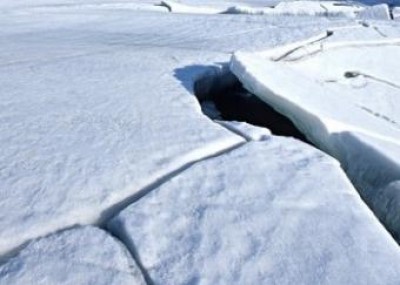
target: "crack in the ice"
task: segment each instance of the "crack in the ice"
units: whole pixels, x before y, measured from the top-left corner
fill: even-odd
[[[97,223],[100,227],[104,227],[110,219],[111,219],[124,209],[130,205],[136,202],[143,197],[173,178],[186,170],[195,164],[199,162],[225,154],[240,147],[247,142],[239,142],[230,147],[224,149],[217,152],[192,161],[185,164],[172,171],[171,171],[148,184],[131,196],[111,206],[100,214],[100,217]]]
[[[276,62],[280,61],[289,62],[293,62],[302,60],[313,56],[330,49],[350,48],[365,47],[395,46],[400,46],[400,38],[390,38],[383,32],[382,32],[378,26],[372,26],[368,23],[364,21],[361,21],[357,23],[363,27],[370,27],[385,39],[380,39],[364,41],[338,42],[337,41],[324,43],[323,41],[332,36],[333,36],[336,30],[342,30],[349,27],[343,27],[331,28],[324,33],[307,40],[287,45],[286,47],[278,49],[274,49],[272,54],[270,50],[270,60]],[[295,54],[301,50],[305,50],[306,51]]]
[[[383,37],[387,38],[388,36],[380,30],[377,26],[373,26],[373,28],[377,33]]]
[[[394,88],[399,89],[400,89],[400,85],[398,85],[390,81],[385,79],[379,78],[375,76],[358,71],[348,71],[344,73],[344,77],[347,78],[353,78],[361,76],[378,82],[383,83]]]
[[[322,14],[326,17],[328,17],[329,13],[329,11],[327,7],[321,3],[320,6],[324,11],[324,14]]]
[[[391,5],[389,5],[389,16],[391,20],[394,20],[395,18],[393,12],[394,7]]]
[[[372,115],[377,118],[381,119],[394,125],[394,127],[398,128],[398,129],[400,128],[400,124],[397,122],[393,120],[385,115],[383,115],[368,108],[364,106],[359,106],[361,109]]]
[[[381,36],[385,38],[389,37],[383,32],[382,32],[378,26],[372,26],[373,29]],[[361,21],[359,22],[361,26],[368,28],[372,27],[371,26],[368,22],[364,21]]]
[[[201,106],[204,114],[212,119],[216,118],[209,110],[209,102],[213,103],[218,113],[217,120],[230,121],[245,122],[251,125],[265,128],[275,135],[282,136],[293,137],[309,144],[311,144],[309,140],[296,128],[292,121],[275,110],[256,96],[245,89],[240,82],[229,69],[227,65],[219,67],[215,66],[196,79],[194,84],[193,91]],[[240,130],[232,130],[232,128],[224,126],[230,131],[243,137],[247,140],[252,140],[249,136],[244,136]]]
[[[238,130],[233,127],[230,126],[222,123],[221,121],[221,123],[217,122],[220,126],[233,133],[236,135],[241,136],[244,140],[245,138],[246,142],[250,142],[253,140],[248,136],[246,136]]]
[[[279,61],[283,60],[295,52],[301,49],[314,44],[318,42],[320,42],[330,37],[334,34],[334,31],[330,30],[327,30],[325,34],[324,34],[318,38],[297,46],[293,48],[281,55],[276,58],[272,58],[272,61]]]
[[[368,47],[392,46],[400,46],[400,39],[390,39],[370,41],[362,41],[346,42],[342,43],[340,42],[336,42],[325,44],[320,44],[318,48],[300,55],[299,56],[286,59],[285,62],[294,62],[306,59],[316,55],[324,51],[331,49],[349,48]],[[305,48],[313,45],[309,44],[311,45],[303,46],[296,49],[298,50],[302,48]]]
[[[119,238],[114,232],[112,228],[109,228],[108,222],[119,213],[126,208],[165,183],[177,176],[191,167],[196,164],[203,161],[226,154],[241,147],[248,142],[246,141],[244,142],[240,142],[233,146],[220,151],[214,154],[206,156],[186,164],[169,173],[158,179],[149,184],[138,192],[132,196],[122,201],[103,212],[102,216],[102,220],[100,221],[98,226],[109,233],[115,238],[121,242],[128,250],[136,263],[142,274],[144,278],[147,285],[154,285],[154,283],[150,276],[148,272],[142,263],[138,253],[135,249],[136,248],[132,241]]]
[[[147,285],[154,285],[154,283],[145,267],[144,266],[136,250],[134,249],[136,248],[132,243],[132,242],[127,240],[123,240],[118,236],[110,229],[106,226],[101,226],[99,227],[110,235],[116,240],[124,246],[127,252],[133,260],[137,266],[139,270],[142,275],[144,280]]]
[[[170,4],[164,1],[161,1],[161,3],[154,4],[154,6],[163,7],[167,9],[168,11],[168,12],[172,13],[172,8]]]

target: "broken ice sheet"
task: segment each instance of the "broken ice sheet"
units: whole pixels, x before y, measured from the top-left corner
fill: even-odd
[[[308,145],[292,139],[271,136],[268,140],[260,142],[250,142],[229,153],[200,162],[183,172],[124,210],[109,223],[109,229],[135,251],[154,284],[333,284],[368,284],[395,285],[400,279],[400,251],[397,245],[363,202],[344,174],[335,160]]]
[[[362,196],[395,237],[400,239],[400,226],[396,222],[400,216],[400,207],[388,206],[388,199],[396,204],[400,191],[393,188],[400,179],[400,87],[398,83],[400,79],[400,40],[399,29],[390,25],[377,26],[371,25],[366,27],[334,29],[303,42],[257,53],[238,53],[232,58],[231,69],[247,89],[293,121],[296,125],[314,144],[339,159],[342,165]],[[391,184],[390,191],[381,191]]]

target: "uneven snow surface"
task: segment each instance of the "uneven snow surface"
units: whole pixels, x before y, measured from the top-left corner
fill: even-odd
[[[336,161],[309,146],[292,139],[273,137],[266,141],[249,143],[227,154],[201,162],[161,186],[126,209],[109,224],[109,228],[137,253],[138,258],[147,270],[154,284],[381,284],[397,284],[400,279],[400,252],[397,245],[365,205],[347,179]]]
[[[30,242],[16,257],[12,258],[6,263],[0,266],[0,284],[9,285],[25,285],[30,284],[40,285],[44,284],[83,285],[91,284],[102,285],[121,285],[119,284],[142,285],[146,284],[137,266],[127,250],[121,244],[108,234],[101,230],[93,227],[79,227],[58,233]]]
[[[196,3],[191,4],[189,0],[181,2],[170,0],[162,0],[159,6],[167,8],[171,13],[215,14],[238,14],[261,15],[266,15],[271,16],[276,15],[307,16],[337,17],[367,19],[377,19],[386,20],[390,19],[389,6],[386,4],[381,4],[370,6],[358,5],[353,2],[353,5],[344,3],[339,1],[268,1],[252,3],[252,1],[247,2],[243,1],[231,6],[229,1],[221,1],[218,3],[211,1],[207,6]]]
[[[163,180],[191,163],[226,150],[245,142],[243,138],[212,122],[202,114],[198,102],[191,93],[194,80],[209,69],[206,65],[229,60],[231,50],[263,48],[307,37],[331,23],[325,19],[300,18],[295,24],[291,17],[255,17],[232,15],[181,15],[131,10],[97,8],[80,4],[56,8],[52,6],[17,8],[4,8],[0,23],[2,30],[0,36],[0,179],[0,202],[2,217],[0,221],[0,253],[6,253],[29,240],[78,223],[83,224],[101,223]]]
[[[0,6],[0,284],[145,284],[144,280],[164,284],[400,284],[400,251],[394,241],[364,204],[335,161],[311,147],[287,138],[277,138],[266,129],[239,122],[212,121],[203,114],[195,94],[200,80],[205,94],[212,83],[227,76],[218,86],[223,91],[235,78],[227,64],[234,52],[231,69],[247,88],[290,118],[322,149],[340,160],[347,173],[375,213],[395,235],[400,234],[400,221],[399,72],[400,29],[397,22],[389,20],[388,1],[370,6],[349,3],[263,0],[184,0],[178,1],[128,0],[2,0]],[[96,226],[108,226],[129,247],[130,253],[116,239]],[[219,118],[212,101],[207,110]],[[400,13],[393,8],[394,19]]]
[[[399,105],[400,87],[400,30],[397,26],[372,24],[368,27],[331,30],[331,36],[320,36],[305,42],[258,53],[239,53],[234,56],[231,63],[231,69],[249,90],[287,116],[317,145],[339,159],[350,177],[360,190],[361,194],[378,216],[388,227],[395,237],[400,237],[400,190],[398,182],[400,178],[400,109]]]

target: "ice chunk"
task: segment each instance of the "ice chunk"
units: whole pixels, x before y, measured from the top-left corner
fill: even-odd
[[[154,284],[354,284],[370,284],[395,285],[400,279],[400,251],[397,245],[359,197],[335,160],[315,149],[294,139],[272,137],[264,142],[251,142],[227,154],[200,162],[166,183],[123,211],[109,223],[109,228],[136,252]]]
[[[388,37],[389,26],[385,27],[383,33],[380,27],[372,27],[367,28],[351,30],[338,30],[331,32],[332,36],[327,38],[321,37],[300,43],[297,47],[293,45],[255,54],[238,53],[233,57],[231,68],[246,88],[292,120],[308,139],[330,154],[338,158],[363,197],[396,238],[400,237],[400,226],[396,222],[400,216],[400,209],[396,206],[400,191],[390,191],[391,194],[379,201],[388,192],[380,189],[393,189],[400,179],[400,114],[399,104],[400,87],[397,83],[400,79],[400,59],[399,38]],[[364,31],[375,33],[374,37],[366,41]],[[392,27],[392,34],[398,33],[398,29]]]
[[[400,19],[400,7],[394,7],[392,11],[392,13],[394,20],[399,21]]]
[[[385,20],[390,20],[391,18],[389,8],[390,7],[386,4],[379,4],[381,5],[368,6],[366,7],[357,14],[358,18],[362,19],[366,19]]]
[[[357,11],[362,10],[362,7],[355,5],[346,5],[346,3],[343,5],[338,5],[337,6],[338,2],[328,1],[281,1],[275,8],[276,12],[295,15],[330,16],[343,16],[347,17],[354,18]]]
[[[145,283],[140,271],[136,264],[125,247],[107,233],[99,229],[92,227],[78,227],[35,240],[29,243],[17,256],[12,258],[0,267],[0,284],[4,285],[31,284],[61,284],[82,285],[91,284],[102,285],[116,284],[144,285]]]

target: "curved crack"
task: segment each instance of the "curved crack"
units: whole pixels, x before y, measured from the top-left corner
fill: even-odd
[[[245,89],[237,78],[230,71],[227,65],[219,67],[215,66],[194,82],[194,92],[201,105],[204,114],[214,120],[236,121],[245,122],[251,125],[266,128],[271,131],[273,135],[293,137],[309,144],[312,144],[287,117],[278,112],[272,107],[263,102],[256,96]],[[235,131],[223,124],[224,127],[233,132],[240,135],[240,132]],[[247,139],[249,137],[241,136]]]

